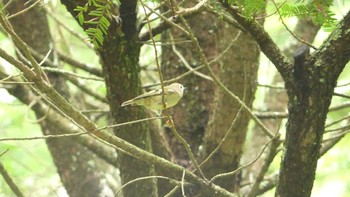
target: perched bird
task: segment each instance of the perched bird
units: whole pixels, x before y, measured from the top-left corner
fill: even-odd
[[[158,90],[153,90],[151,91],[138,96],[130,100],[123,102],[121,106],[134,105],[138,105],[146,107],[147,109],[154,110],[162,110],[164,109],[162,99],[162,89],[156,89]],[[179,83],[173,83],[168,86],[164,86],[164,96],[165,108],[169,108],[172,107],[177,104],[180,99],[182,98],[184,90],[185,89],[183,85]]]

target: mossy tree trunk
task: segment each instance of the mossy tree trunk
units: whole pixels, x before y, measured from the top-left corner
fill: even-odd
[[[280,73],[284,81],[289,99],[288,105],[289,115],[286,131],[286,137],[284,145],[284,154],[282,160],[278,186],[277,185],[276,196],[281,196],[285,197],[294,196],[306,197],[311,195],[321,144],[327,113],[338,78],[343,69],[350,58],[350,45],[348,44],[350,40],[350,11],[345,16],[325,42],[314,53],[310,54],[308,48],[304,46],[298,49],[294,56],[294,64],[292,64],[276,45],[260,25],[243,17],[236,10],[226,7],[230,13],[255,39],[264,53],[271,61]]]
[[[267,90],[264,102],[267,111],[272,112],[279,112],[283,113],[287,110],[288,98],[287,93],[285,89],[275,88],[271,88]],[[266,135],[261,132],[259,127],[255,124],[251,138],[247,140],[246,148],[247,148],[244,154],[246,162],[253,161],[258,155],[265,144],[268,143],[269,139]],[[300,19],[297,24],[293,32],[297,37],[301,38],[307,42],[312,43],[316,36],[321,26],[315,24],[311,19]],[[273,132],[277,132],[281,127],[282,122],[283,118],[266,118],[268,119],[261,119],[265,126]],[[265,160],[261,159],[249,167],[247,171],[250,174],[244,174],[247,182],[248,177],[255,179],[257,174]],[[302,45],[296,41],[294,37],[290,36],[291,43],[284,51],[287,55],[289,59],[293,59],[293,54],[297,48]],[[281,87],[283,83],[283,80],[280,73],[276,72],[273,78],[272,84]]]
[[[88,197],[98,196],[103,194],[109,186],[106,185],[103,176],[107,169],[102,169],[96,156],[89,151],[84,147],[71,138],[47,139],[48,148],[51,154],[61,180],[68,194],[72,197],[84,196]],[[45,11],[40,7],[34,7],[28,11],[15,17],[10,20],[11,24],[18,36],[32,48],[41,54],[46,55],[52,49],[53,43]],[[62,134],[62,131],[50,123],[46,117],[49,115],[46,113],[57,113],[54,111],[47,111],[43,113],[39,104],[32,107],[38,120],[42,119],[39,123],[44,135],[55,135]],[[48,73],[48,78],[55,89],[68,100],[70,99],[68,88],[66,83],[66,79],[56,73]],[[17,0],[10,3],[6,10],[11,14],[17,13],[30,6],[26,0]],[[26,95],[24,91],[19,93],[18,89],[12,92],[19,100],[28,105],[32,105],[34,95]],[[95,165],[90,165],[88,161],[94,161]],[[53,59],[53,51],[48,58]],[[39,63],[43,59],[37,59]],[[54,121],[61,121],[59,119]]]
[[[139,58],[141,45],[138,40],[136,0],[121,0],[119,8],[114,9],[115,17],[120,17],[120,20],[116,19],[111,21],[107,36],[103,44],[98,50],[106,83],[108,100],[111,111],[112,123],[119,123],[146,118],[146,114],[143,108],[135,107],[127,107],[121,108],[122,102],[132,98],[142,93],[141,88]],[[136,124],[132,124],[127,126],[114,129],[114,134],[125,140],[152,153],[152,145],[150,133],[150,128],[147,122]],[[118,157],[121,174],[122,183],[126,183],[129,181],[139,177],[154,175],[155,170],[153,166],[140,161],[119,151]],[[157,196],[157,190],[156,179],[149,179],[134,183],[133,187],[126,187],[123,191],[124,196],[141,196],[145,194],[152,196]],[[87,3],[84,1],[74,1],[76,2],[61,0],[67,7],[68,10],[75,18],[76,14],[73,10],[77,5]]]

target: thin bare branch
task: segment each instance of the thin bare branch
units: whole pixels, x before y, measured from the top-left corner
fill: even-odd
[[[114,196],[116,196],[126,187],[136,182],[145,180],[150,179],[164,179],[169,181],[171,185],[172,184],[177,185],[182,185],[182,182],[176,180],[168,177],[162,176],[148,176],[146,177],[140,177],[132,180],[122,185],[114,194]],[[183,184],[187,185],[190,183],[185,183]]]
[[[65,75],[69,75],[77,78],[81,78],[81,79],[97,81],[104,82],[104,79],[99,77],[84,76],[84,75],[77,74],[73,72],[67,70],[54,67],[46,67],[42,66],[41,68],[46,71],[52,72],[55,73],[59,73]]]
[[[239,24],[243,26],[255,39],[260,47],[261,51],[265,54],[276,67],[281,74],[284,79],[289,78],[292,74],[293,70],[293,65],[278,47],[269,35],[259,23],[255,20],[251,20],[246,18],[240,14],[238,8],[232,7],[228,4],[227,4],[222,1],[223,6]]]
[[[267,142],[258,156],[252,161],[244,165],[243,165],[235,170],[230,172],[224,173],[219,174],[211,178],[210,183],[212,183],[217,179],[222,177],[231,176],[235,174],[241,170],[247,167],[248,167],[256,162],[262,155],[265,151],[265,150],[272,141],[277,140],[279,141],[280,135],[278,132],[276,135]]]
[[[95,68],[88,65],[80,62],[70,57],[69,56],[58,51],[58,56],[60,59],[61,60],[67,63],[76,68],[78,68],[94,75],[98,76],[99,77],[103,77],[101,69]]]
[[[46,14],[52,18],[57,24],[61,26],[71,34],[75,37],[82,41],[88,48],[92,49],[94,48],[92,44],[89,42],[88,41],[88,36],[85,36],[81,35],[75,31],[73,30],[69,27],[63,22],[51,11],[46,8],[45,9]]]
[[[200,174],[205,181],[206,179],[204,175],[204,174],[200,168],[200,167],[194,156],[189,144],[186,141],[178,132],[175,127],[175,126],[174,122],[172,118],[169,114],[166,108],[165,98],[164,83],[163,76],[160,68],[160,64],[157,58],[156,59],[156,63],[159,76],[162,93],[162,101],[164,110],[166,115],[168,119],[168,122],[170,126],[171,130],[175,136],[184,146],[191,161],[196,169]],[[151,28],[149,21],[148,22],[150,38],[152,42],[154,47],[155,57],[158,57],[156,46]],[[142,2],[144,1],[140,1],[144,10],[145,14],[146,12],[146,11],[145,7],[149,8]],[[148,20],[148,18],[145,19]]]
[[[179,17],[189,34],[191,39],[197,50],[199,55],[202,62],[209,71],[211,76],[216,84],[225,92],[227,93],[246,110],[251,117],[262,129],[262,130],[268,137],[273,138],[274,135],[272,133],[253,113],[245,103],[237,96],[225,86],[215,74],[207,61],[205,56],[201,48],[197,39],[194,35],[191,29],[185,19],[180,15],[179,16]]]
[[[7,19],[10,19],[25,13],[27,12],[36,6],[42,1],[40,0],[38,0],[33,3],[33,4],[26,8],[18,12],[7,17]]]
[[[79,133],[73,133],[65,134],[53,135],[49,135],[33,137],[18,137],[0,138],[0,141],[26,141],[39,140],[43,140],[56,138],[60,138],[69,137],[78,136],[86,134],[88,134],[88,132],[81,132]]]
[[[271,164],[277,153],[277,149],[281,143],[282,141],[281,142],[278,138],[274,138],[272,141],[264,163],[260,169],[260,170],[252,186],[251,185],[251,189],[247,195],[247,197],[253,197],[257,196],[258,191],[260,187],[259,187],[264,177],[267,172],[269,167]]]
[[[38,63],[35,59],[30,52],[29,48],[25,42],[15,33],[10,23],[1,11],[0,16],[0,23],[2,26],[11,37],[13,40],[16,46],[21,50],[22,50],[25,56],[29,61],[33,67],[35,72],[38,76],[43,77],[43,72],[40,67]],[[47,76],[44,77],[47,82],[48,82]]]
[[[280,18],[282,24],[289,33],[296,39],[300,42],[303,43],[316,50],[317,48],[311,44],[297,36],[293,31],[289,29],[287,25],[285,23],[283,19],[279,10],[280,9],[277,5],[275,1],[276,0],[272,0],[273,3]]]
[[[19,188],[13,180],[9,174],[6,170],[2,163],[0,161],[0,173],[9,187],[10,187],[14,194],[18,197],[24,197],[23,193],[21,192]]]
[[[173,52],[178,56],[178,57],[189,71],[191,71],[196,75],[204,79],[208,80],[213,81],[213,79],[211,77],[199,72],[195,70],[191,66],[184,57],[177,49],[175,44],[173,42],[172,47]],[[173,38],[172,34],[168,34],[170,35],[170,39],[174,39]]]
[[[205,4],[209,1],[207,0],[200,0],[196,5],[190,8],[180,8],[176,13],[176,15],[188,15],[199,12],[204,9]]]

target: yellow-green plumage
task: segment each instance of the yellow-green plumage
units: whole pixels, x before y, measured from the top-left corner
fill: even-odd
[[[157,90],[153,90],[151,91],[138,96],[130,100],[124,102],[121,106],[134,105],[140,105],[145,107],[151,110],[160,110],[164,109],[162,99],[162,91],[163,90],[159,89]],[[169,108],[174,106],[175,105],[176,105],[183,95],[184,88],[181,84],[177,83],[173,83],[173,84],[164,87],[164,99],[166,106],[165,108]]]

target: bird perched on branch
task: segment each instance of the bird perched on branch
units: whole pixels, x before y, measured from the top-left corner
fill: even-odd
[[[123,102],[121,106],[123,107],[129,105],[137,105],[146,107],[147,109],[154,110],[161,110],[172,107],[177,104],[180,99],[182,98],[184,90],[185,89],[183,85],[179,83],[173,83],[168,86],[164,86],[164,98],[165,108],[164,108],[162,98],[162,89],[158,89],[145,93],[127,101]]]

